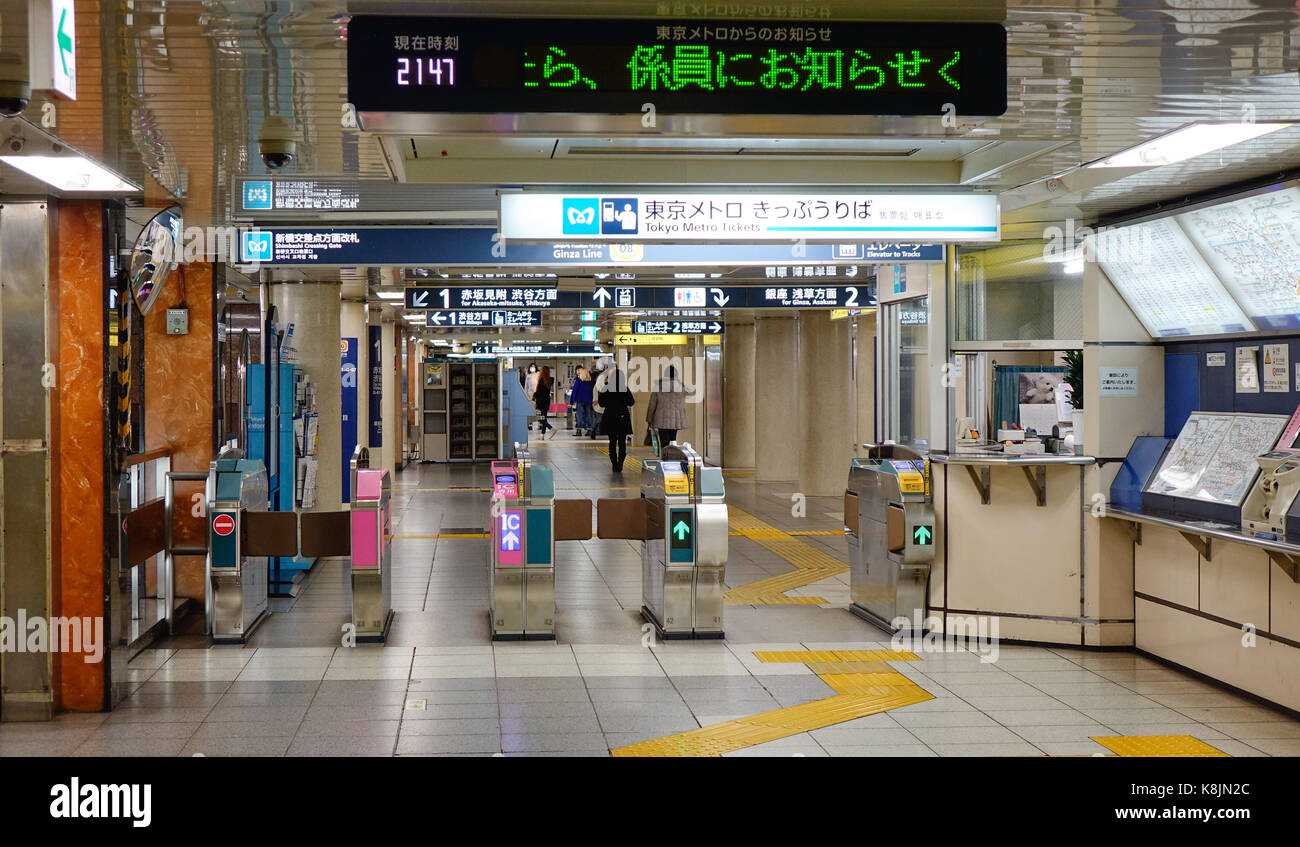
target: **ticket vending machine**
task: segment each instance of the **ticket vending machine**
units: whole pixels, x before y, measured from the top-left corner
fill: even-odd
[[[492,526],[491,539],[490,618],[493,640],[542,640],[555,638],[554,540],[554,491],[552,470],[535,464],[526,445],[514,443],[516,460],[492,462],[493,486],[491,512]]]
[[[728,554],[728,516],[721,468],[705,467],[701,456],[687,443],[672,442],[661,449],[661,459],[643,461],[641,493],[646,509],[645,541],[642,560],[643,614],[663,638],[723,638],[723,585]]]
[[[354,634],[357,642],[384,642],[393,618],[391,595],[391,487],[389,471],[369,468],[368,448],[359,446],[354,450],[351,466],[352,499],[350,516],[351,526],[351,548],[350,567]]]
[[[268,507],[268,481],[265,467],[260,459],[220,459],[210,464],[208,483],[208,555],[206,561],[208,576],[207,630],[216,644],[243,643],[268,614],[268,562],[266,556],[245,556],[243,548],[243,514],[247,511],[265,512]]]
[[[899,445],[868,445],[868,457],[852,459],[845,499],[845,522],[850,561],[851,612],[891,632],[908,628],[925,617],[929,576],[935,548],[935,521],[929,477],[929,463],[925,458]],[[908,626],[896,627],[901,618],[909,620]]]

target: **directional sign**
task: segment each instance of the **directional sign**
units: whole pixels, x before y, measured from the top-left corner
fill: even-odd
[[[542,325],[542,312],[534,310],[473,310],[471,311],[435,311],[426,313],[426,325],[432,327],[528,327]]]
[[[28,47],[30,53],[31,87],[36,90],[52,91],[69,100],[76,100],[76,65],[74,0],[35,0],[29,4]]]
[[[417,267],[482,267],[501,268],[584,267],[603,271],[619,267],[707,267],[728,266],[784,268],[791,279],[795,269],[864,264],[881,255],[880,261],[942,262],[945,248],[940,244],[879,245],[858,243],[799,243],[792,238],[783,243],[754,244],[678,243],[609,244],[541,243],[504,240],[493,227],[261,227],[271,235],[267,254],[240,261],[258,261],[264,266],[337,266],[370,265]],[[607,290],[616,298],[617,290],[611,285]],[[246,216],[258,218],[257,211],[248,211]],[[608,304],[620,308],[616,299]],[[278,181],[273,191],[281,192]]]
[[[850,286],[815,284],[815,280],[793,280],[789,283],[715,287],[638,286],[604,286],[585,292],[562,290],[552,286],[410,287],[405,291],[405,306],[409,309],[426,309],[445,312],[471,310],[616,309],[682,309],[767,308],[800,309],[868,308],[877,305],[874,285]]]
[[[693,543],[694,513],[692,509],[686,508],[670,508],[668,526],[669,532],[670,561],[677,562],[690,562],[693,557]]]
[[[718,320],[689,320],[668,319],[664,320],[636,320],[632,322],[632,333],[642,335],[719,335],[725,333],[725,323]]]
[[[912,532],[914,544],[918,546],[930,546],[933,542],[933,528],[929,525],[917,525]]]
[[[472,345],[472,354],[507,356],[520,355],[575,356],[582,357],[603,355],[600,344],[576,344],[572,343],[554,344],[539,342],[510,342],[491,341],[487,342],[477,342]]]
[[[498,517],[496,527],[498,564],[505,565],[521,565],[523,561],[522,541],[523,533],[522,510],[503,510]]]

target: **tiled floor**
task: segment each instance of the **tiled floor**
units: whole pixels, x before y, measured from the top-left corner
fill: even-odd
[[[386,647],[339,647],[350,613],[346,572],[339,561],[321,562],[293,600],[275,601],[276,612],[245,647],[200,648],[187,637],[142,654],[130,664],[134,693],[112,714],[66,714],[47,724],[0,724],[0,755],[188,756],[609,755],[609,749],[832,696],[832,690],[803,663],[759,663],[754,651],[888,649],[887,636],[847,612],[848,573],[809,586],[798,593],[825,597],[828,605],[728,606],[725,642],[659,644],[643,640],[639,544],[617,541],[562,542],[557,545],[558,643],[492,643],[489,636],[486,543],[480,538],[436,538],[474,532],[487,524],[487,467],[422,465],[399,475],[394,490],[395,527],[393,596],[397,617]],[[921,654],[921,661],[890,663],[935,699],[748,748],[727,755],[824,756],[1092,755],[1109,753],[1090,737],[1113,735],[1190,735],[1234,756],[1300,755],[1300,722],[1133,654],[1002,645],[995,664],[965,652]],[[588,441],[568,441],[563,434],[534,452],[553,469],[558,497],[637,496],[637,474],[611,474],[606,457]],[[729,502],[787,532],[839,529],[836,498],[809,498],[805,518],[791,515],[793,486],[759,485],[739,474],[728,478]],[[728,588],[787,571],[791,565],[750,539],[732,536]],[[843,560],[847,556],[842,535],[810,535],[800,539]]]

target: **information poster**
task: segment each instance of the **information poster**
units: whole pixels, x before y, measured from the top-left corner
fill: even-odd
[[[1236,347],[1236,393],[1259,393],[1259,378],[1257,358],[1259,347],[1253,346],[1249,347]]]
[[[1264,392],[1278,393],[1286,393],[1289,389],[1289,347],[1287,343],[1264,345],[1264,355],[1262,371],[1262,382]]]

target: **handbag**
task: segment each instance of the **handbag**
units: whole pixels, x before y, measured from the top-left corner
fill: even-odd
[[[651,427],[649,429],[649,433],[653,448],[653,452],[656,457],[660,457],[660,449],[661,447],[660,440],[657,428]]]

